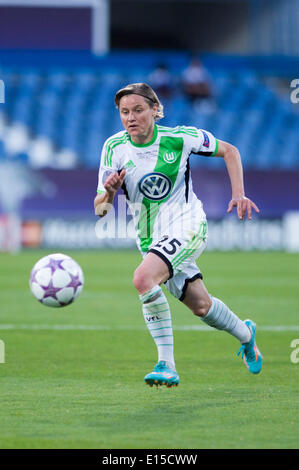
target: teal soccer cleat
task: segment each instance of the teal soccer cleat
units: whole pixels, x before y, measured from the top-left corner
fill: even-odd
[[[165,361],[159,361],[157,365],[155,366],[153,371],[145,376],[144,379],[147,384],[152,387],[154,385],[158,386],[159,385],[166,385],[167,387],[178,386],[179,382],[179,377],[176,371],[167,366]]]
[[[248,327],[251,333],[251,338],[249,342],[242,344],[237,354],[238,356],[242,351],[242,358],[246,366],[250,372],[254,374],[258,374],[261,370],[262,366],[262,356],[256,344],[255,339],[256,325],[253,321],[249,320],[245,320],[245,323]]]

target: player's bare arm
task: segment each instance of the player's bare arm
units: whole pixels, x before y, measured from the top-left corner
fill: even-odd
[[[243,174],[243,169],[240,154],[236,147],[224,141],[218,140],[219,145],[218,146],[217,156],[223,157],[225,161],[231,183],[232,191],[232,197],[228,206],[227,212],[232,212],[234,206],[237,208],[237,214],[239,218],[243,220],[247,212],[248,219],[252,219],[252,207],[257,213],[259,210],[255,203],[245,196]]]
[[[122,170],[120,174],[116,173],[109,175],[105,182],[104,186],[105,190],[105,193],[99,194],[95,197],[94,203],[95,215],[102,217],[108,213],[112,206],[114,199],[115,195],[122,185],[126,172],[125,170]]]

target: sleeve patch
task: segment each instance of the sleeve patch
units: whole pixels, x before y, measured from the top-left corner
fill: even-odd
[[[204,141],[202,145],[207,148],[211,147],[210,146],[210,140],[206,132],[202,131],[204,139]]]

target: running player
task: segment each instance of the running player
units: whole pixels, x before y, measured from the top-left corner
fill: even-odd
[[[99,172],[97,195],[94,202],[95,214],[101,217],[107,213],[113,202],[116,193],[122,186],[133,215],[136,228],[138,247],[144,259],[134,273],[133,283],[139,294],[145,322],[158,348],[158,362],[152,371],[144,377],[148,385],[165,385],[169,387],[179,384],[179,377],[175,367],[171,313],[167,299],[162,290],[161,284],[209,326],[227,331],[241,342],[240,352],[249,371],[255,374],[260,372],[262,365],[262,356],[257,347],[255,339],[256,324],[251,320],[242,321],[220,300],[210,295],[204,285],[202,275],[195,261],[205,248],[207,237],[207,223],[202,204],[193,191],[189,168],[189,157],[191,153],[208,157],[224,157],[232,188],[232,198],[228,206],[228,213],[236,207],[238,219],[252,218],[252,209],[259,212],[258,208],[244,193],[242,164],[237,148],[228,143],[215,138],[210,132],[193,127],[179,126],[172,128],[157,125],[156,121],[163,117],[163,107],[153,89],[144,83],[135,83],[121,89],[116,93],[115,100],[125,130],[118,133],[107,139],[103,147]]]

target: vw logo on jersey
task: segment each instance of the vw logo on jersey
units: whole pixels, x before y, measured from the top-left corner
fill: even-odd
[[[161,200],[168,196],[171,190],[172,184],[170,179],[165,175],[161,173],[157,172],[153,172],[145,175],[142,178],[139,182],[139,189],[142,194],[148,199],[156,201]]]

